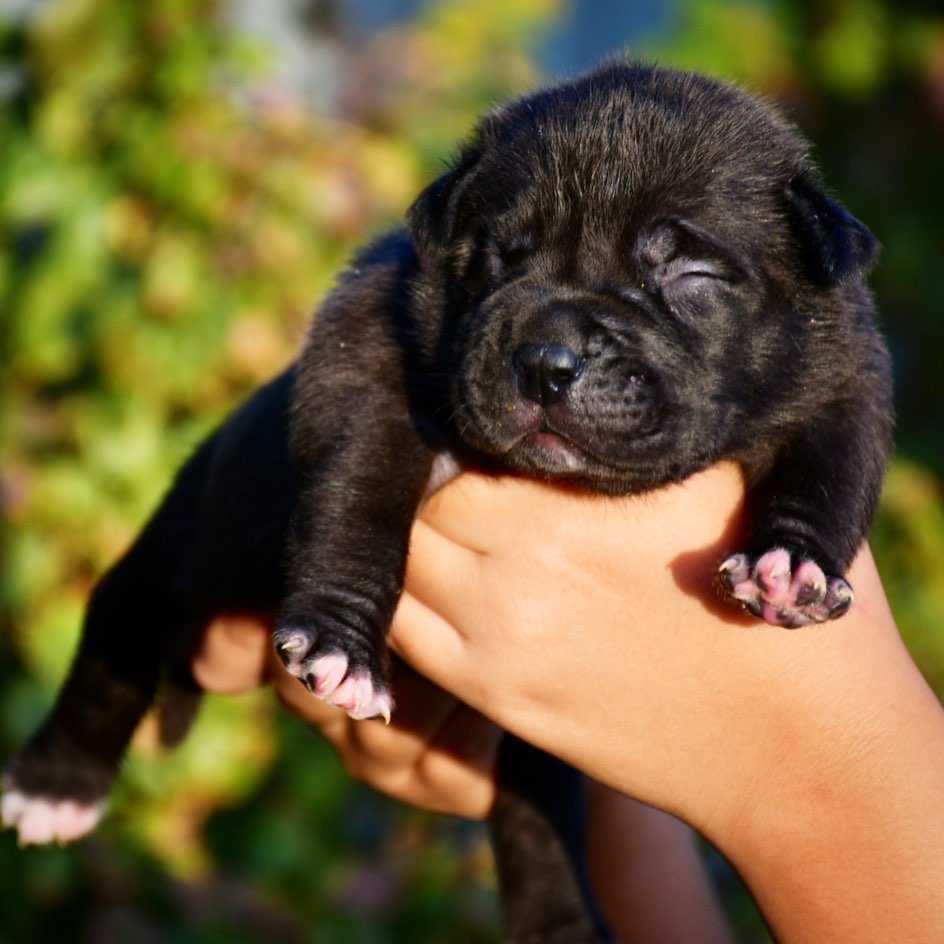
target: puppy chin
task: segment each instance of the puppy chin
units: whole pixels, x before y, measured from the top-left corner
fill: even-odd
[[[523,401],[519,408],[495,414],[468,412],[463,425],[465,439],[483,452],[498,459],[509,468],[534,477],[560,480],[607,493],[627,493],[649,486],[654,462],[661,468],[661,441],[667,434],[666,430],[640,429],[635,431],[638,435],[623,430],[619,437],[607,436],[598,445],[578,423],[575,429],[552,419],[553,413]],[[613,453],[614,444],[619,444],[619,454]]]
[[[457,421],[466,442],[486,454],[498,459],[512,469],[541,477],[555,477],[581,472],[585,467],[589,457],[571,439],[550,427],[541,408],[535,404],[525,401],[509,405],[502,410],[475,410],[468,405],[457,413]]]
[[[562,477],[587,474],[588,456],[577,446],[557,433],[542,428],[527,435],[518,441],[510,452],[506,453],[505,460],[513,462],[520,468],[533,474],[555,477]]]

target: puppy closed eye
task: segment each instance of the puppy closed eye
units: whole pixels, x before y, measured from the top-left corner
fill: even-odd
[[[490,271],[495,275],[514,270],[526,262],[533,252],[535,247],[535,241],[532,235],[528,233],[516,234],[514,239],[502,240],[492,238],[488,240],[487,249]]]
[[[722,287],[740,282],[747,272],[733,252],[714,236],[690,221],[678,218],[668,218],[641,233],[636,243],[635,257],[648,275],[644,288],[659,294],[670,309],[694,313],[700,301],[705,300]]]
[[[728,283],[735,281],[734,273],[727,267],[710,260],[697,260],[682,258],[676,258],[660,267],[655,274],[658,287],[663,294],[677,295],[682,292],[698,292],[710,289],[713,283],[723,282]]]
[[[740,280],[736,271],[715,261],[676,258],[656,269],[652,274],[653,287],[666,307],[680,323],[696,326],[722,301],[726,291]]]

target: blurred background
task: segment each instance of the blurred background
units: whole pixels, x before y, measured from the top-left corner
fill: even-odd
[[[743,82],[778,101],[814,141],[827,180],[885,246],[873,282],[897,368],[898,444],[873,541],[906,642],[939,694],[944,693],[944,223],[944,18],[939,3],[916,0],[675,0],[661,4],[607,0],[442,0],[336,0],[6,0],[0,4],[0,758],[6,758],[37,724],[66,669],[90,585],[128,543],[193,445],[247,392],[292,359],[310,312],[355,245],[399,219],[421,186],[439,173],[481,109],[540,83],[587,69],[603,56],[624,51]],[[325,747],[261,693],[210,700],[184,749],[160,754],[148,724],[140,733],[102,828],[77,848],[17,850],[11,833],[0,834],[0,942],[472,942],[497,940],[492,870],[479,828],[397,807],[349,783]],[[727,904],[744,941],[769,940],[747,899],[722,875]]]

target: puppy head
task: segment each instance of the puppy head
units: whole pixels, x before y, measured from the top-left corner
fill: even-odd
[[[486,116],[452,170],[426,189],[410,211],[411,234],[425,271],[426,294],[441,310],[443,367],[454,379],[452,408],[461,437],[514,468],[614,492],[644,490],[685,476],[723,456],[736,458],[778,423],[790,425],[785,405],[808,388],[812,372],[835,385],[835,362],[824,365],[816,345],[853,329],[855,308],[867,303],[859,285],[876,249],[871,234],[822,191],[804,142],[792,127],[768,107],[731,87],[701,76],[628,64],[611,64],[580,79],[530,96]]]

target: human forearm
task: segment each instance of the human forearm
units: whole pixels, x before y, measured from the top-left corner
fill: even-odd
[[[618,941],[654,944],[731,944],[733,938],[701,862],[696,836],[690,828],[674,817],[594,782],[588,784],[588,811],[587,842],[589,873],[599,906]]]
[[[944,715],[902,647],[878,587],[870,557],[859,560],[853,574],[859,593],[856,609],[840,624],[821,628],[827,639],[801,640],[768,689],[764,707],[746,719],[748,739],[741,760],[734,766],[727,817],[704,825],[705,833],[720,843],[754,893],[773,929],[784,942],[936,942],[944,939]]]

